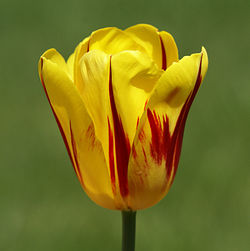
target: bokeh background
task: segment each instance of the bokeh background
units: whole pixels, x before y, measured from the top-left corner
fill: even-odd
[[[250,250],[250,131],[250,84],[249,80],[250,64],[250,34],[249,1],[211,0],[154,0],[150,1],[144,0],[74,0],[68,1],[0,0],[0,164],[0,251],[35,251],[120,250],[121,234],[121,221],[120,212],[106,210],[92,203],[82,190],[72,168],[59,132],[38,77],[37,64],[40,55],[48,48],[55,47],[66,57],[70,55],[76,45],[93,30],[107,26],[116,26],[122,29],[137,23],[150,23],[162,30],[167,30],[175,37],[181,57],[199,51],[202,45],[206,47],[209,57],[209,71],[191,109],[185,132],[182,154],[176,179],[168,195],[158,205],[137,213],[137,235],[136,250],[160,251],[164,250],[221,251],[246,251]]]

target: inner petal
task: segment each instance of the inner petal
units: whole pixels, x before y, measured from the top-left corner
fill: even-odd
[[[136,43],[132,36],[119,29],[112,27],[108,28],[106,28],[98,30],[92,33],[90,39],[89,46],[89,50],[100,50],[108,54],[115,54],[125,50],[139,50],[143,52],[145,52],[145,50],[140,44]]]

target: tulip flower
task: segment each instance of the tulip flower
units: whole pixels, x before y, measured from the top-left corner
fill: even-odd
[[[65,144],[74,169],[83,189],[92,200],[99,205],[106,208],[124,211],[124,220],[126,221],[126,212],[132,212],[152,206],[161,200],[168,192],[173,182],[178,167],[185,124],[190,107],[207,71],[208,61],[206,50],[202,48],[201,52],[184,57],[179,60],[177,47],[173,38],[170,34],[164,31],[159,31],[151,25],[140,24],[128,28],[123,31],[116,28],[106,28],[95,31],[81,42],[67,61],[54,49],[47,50],[41,57],[39,63],[39,73],[42,84]]]

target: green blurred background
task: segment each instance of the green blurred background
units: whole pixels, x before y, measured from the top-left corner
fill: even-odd
[[[82,190],[76,177],[38,77],[37,64],[40,55],[48,48],[55,47],[66,57],[71,53],[76,45],[93,30],[107,26],[127,27],[137,23],[150,23],[161,29],[169,31],[175,38],[179,49],[180,57],[199,51],[202,45],[206,47],[209,57],[209,66],[208,73],[193,105],[187,122],[181,159],[174,184],[168,195],[157,205],[149,209],[137,212],[137,235],[136,250],[162,251],[169,250],[208,250],[245,251],[250,250],[250,160],[250,84],[249,80],[250,62],[250,34],[249,1],[189,0],[154,0],[150,1],[142,0],[116,1],[107,0],[36,1],[0,0],[0,112],[1,116],[0,131],[0,251],[10,251],[99,250],[120,250],[121,234],[121,221],[120,212],[106,210],[92,203]]]

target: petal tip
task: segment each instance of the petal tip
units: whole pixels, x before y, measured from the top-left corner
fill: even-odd
[[[207,52],[205,48],[205,47],[202,46],[201,53],[202,61],[201,72],[202,80],[203,80],[206,74],[208,67],[208,57]]]
[[[42,57],[48,59],[52,57],[53,55],[58,54],[58,52],[55,48],[51,48],[47,50],[41,55],[41,59]]]

